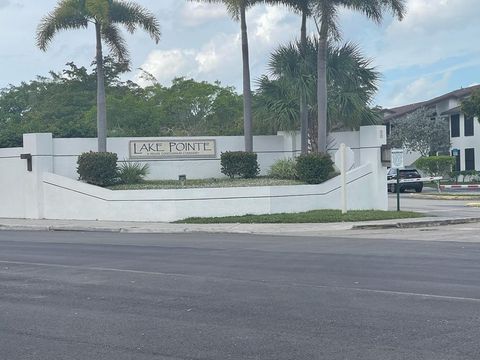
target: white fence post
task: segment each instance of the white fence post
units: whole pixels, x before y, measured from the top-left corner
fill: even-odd
[[[36,219],[40,219],[44,218],[44,205],[45,203],[43,187],[43,172],[53,172],[53,141],[51,133],[41,133],[37,134],[23,134],[23,153],[32,155],[32,171],[25,174],[26,208],[26,218]]]

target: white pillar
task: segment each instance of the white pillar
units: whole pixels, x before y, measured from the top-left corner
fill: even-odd
[[[370,182],[370,193],[375,202],[375,209],[388,210],[387,177],[387,168],[381,163],[381,146],[387,144],[386,131],[386,126],[382,125],[375,125],[373,126],[364,126],[360,128],[360,163],[365,164],[370,163],[373,171],[373,181]]]
[[[32,158],[32,172],[27,172],[27,160],[24,160],[26,169],[25,184],[26,218],[37,219],[42,219],[44,216],[44,202],[43,179],[43,172],[53,172],[53,141],[51,133],[39,133],[35,134],[23,134],[23,154],[31,154]]]
[[[298,155],[300,154],[300,136],[299,132],[295,132],[279,131],[278,133],[277,131],[277,136],[282,136],[283,138],[283,144],[284,158],[294,158]]]

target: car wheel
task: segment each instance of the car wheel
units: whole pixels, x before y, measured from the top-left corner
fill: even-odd
[[[405,193],[406,189],[402,187],[400,187],[400,193]]]
[[[421,193],[423,189],[423,187],[418,187],[416,188],[415,189],[416,194],[417,193]]]

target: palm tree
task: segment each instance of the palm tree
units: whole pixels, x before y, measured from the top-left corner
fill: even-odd
[[[42,19],[37,30],[37,46],[45,52],[57,32],[64,30],[88,28],[89,24],[93,24],[95,28],[96,40],[96,55],[95,59],[97,78],[97,118],[98,152],[106,152],[107,128],[105,90],[105,74],[103,60],[102,42],[104,41],[120,62],[128,62],[129,55],[127,47],[118,25],[123,25],[131,34],[139,27],[146,31],[157,44],[160,39],[160,31],[158,22],[154,15],[144,8],[134,3],[115,0],[60,0],[56,8]]]
[[[405,0],[312,0],[313,4],[313,13],[317,21],[319,36],[317,71],[317,82],[318,140],[318,152],[325,152],[327,145],[327,55],[329,38],[336,39],[340,39],[340,31],[338,23],[338,12],[341,7],[346,8],[362,13],[377,23],[381,22],[385,10],[391,10],[393,14],[401,20],[405,13]]]
[[[213,3],[221,3],[225,5],[229,14],[236,21],[240,20],[241,28],[242,50],[243,74],[243,86],[244,108],[244,129],[245,151],[249,152],[253,152],[253,138],[252,125],[253,121],[252,108],[252,97],[250,71],[249,58],[249,49],[246,16],[246,10],[258,3],[269,2],[265,0],[188,0],[191,1]]]
[[[307,34],[307,19],[312,16],[311,7],[312,9],[312,0],[277,0],[276,2],[284,4],[294,9],[294,11],[299,12],[302,18],[300,36],[300,43],[301,63],[304,64],[306,60]],[[300,105],[301,137],[301,150],[302,154],[306,154],[308,151],[308,107],[306,90],[304,86],[302,86],[298,89],[300,96]],[[305,71],[303,71],[298,75],[302,78],[307,75]],[[273,0],[269,2],[275,3],[275,1]]]
[[[277,48],[272,55],[269,65],[271,79],[265,76],[261,78],[259,84],[258,101],[264,103],[256,107],[264,120],[272,123],[272,130],[296,130],[300,122],[298,110],[299,102],[298,92],[301,87],[305,88],[306,100],[310,105],[307,109],[307,121],[312,145],[317,144],[315,120],[317,116],[316,78],[318,41],[308,39],[304,55],[300,43],[294,43]],[[370,64],[370,60],[362,55],[357,45],[350,43],[339,46],[329,46],[327,52],[327,76],[328,90],[330,95],[328,99],[328,130],[349,129],[358,129],[358,126],[376,124],[380,119],[379,114],[369,107],[378,88],[377,84],[380,76]],[[301,73],[312,74],[301,78]],[[302,58],[306,60],[302,66]]]

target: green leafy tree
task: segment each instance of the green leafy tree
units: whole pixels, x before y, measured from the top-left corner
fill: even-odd
[[[471,96],[463,101],[461,105],[462,110],[467,116],[476,117],[480,122],[480,90],[477,90],[473,92]]]
[[[95,99],[96,91],[96,72],[90,72],[84,67],[79,67],[72,63],[68,63],[66,68],[60,72],[50,72],[50,77],[40,77],[30,82],[24,82],[16,86],[12,85],[0,91],[0,147],[21,146],[23,133],[32,132],[52,132],[55,137],[94,137],[96,133],[95,126],[96,103]],[[120,82],[120,76],[124,71],[124,67],[118,64],[110,56],[104,59],[106,78],[106,84],[111,94],[125,91],[129,86]]]
[[[448,118],[436,116],[432,110],[423,107],[404,117],[391,122],[391,131],[388,141],[391,146],[397,148],[404,148],[414,152],[418,152],[423,156],[435,155],[438,153],[448,153],[450,146],[450,132]]]
[[[319,38],[317,72],[317,105],[318,127],[318,152],[325,152],[327,147],[327,116],[328,112],[327,105],[328,86],[327,71],[327,64],[328,46],[329,40],[336,40],[340,39],[340,30],[338,22],[338,15],[341,8],[349,9],[363,14],[374,21],[378,23],[382,20],[384,11],[391,10],[395,16],[402,20],[405,13],[405,0],[313,0],[313,13],[317,21]]]
[[[425,173],[429,176],[436,177],[447,177],[452,172],[452,168],[455,163],[455,157],[449,156],[432,156],[428,157],[422,157],[416,160],[415,165],[418,169]],[[441,182],[437,181],[437,188],[440,193],[440,183]]]
[[[242,97],[237,94],[232,87],[222,87],[220,83],[197,82],[191,79],[177,78],[172,81],[172,86],[167,88],[157,85],[147,89],[151,94],[149,101],[152,107],[156,107],[158,119],[161,120],[160,126],[163,134],[179,136],[226,135],[241,135],[242,105]]]
[[[124,67],[108,57],[104,59],[106,79],[107,96],[108,136],[128,136],[161,136],[242,135],[242,97],[231,87],[225,87],[218,83],[197,82],[191,79],[175,78],[169,88],[158,84],[143,88],[130,81],[123,82],[119,79]],[[63,72],[51,72],[49,77],[39,77],[33,81],[16,86],[12,85],[0,91],[0,147],[9,147],[22,146],[22,133],[33,132],[52,132],[55,137],[95,137],[96,96],[96,73],[69,63]]]
[[[57,6],[53,11],[43,18],[37,30],[37,44],[40,49],[46,51],[57,32],[64,30],[87,28],[91,24],[95,26],[96,42],[96,53],[97,97],[97,119],[98,151],[106,153],[107,123],[107,117],[105,87],[105,74],[103,60],[103,42],[105,42],[117,59],[122,62],[128,62],[128,52],[125,41],[118,25],[122,25],[132,34],[139,26],[143,29],[158,43],[160,36],[159,24],[154,15],[139,5],[132,2],[126,2],[114,0],[60,0]]]

